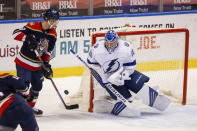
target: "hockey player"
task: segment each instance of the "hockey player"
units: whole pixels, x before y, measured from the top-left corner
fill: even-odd
[[[143,103],[160,111],[162,111],[166,109],[170,102],[170,101],[165,95],[160,95],[157,91],[146,84],[149,80],[149,77],[135,70],[136,66],[136,62],[134,50],[132,46],[129,42],[121,40],[118,35],[114,30],[110,30],[105,34],[105,39],[97,42],[92,48],[87,59],[87,62],[91,68],[95,69],[96,66],[101,68],[101,74],[102,81],[105,85],[110,84],[123,96],[131,102],[131,106],[127,107],[123,102],[117,99],[116,95],[111,92],[108,88],[105,88],[110,95],[117,102],[113,103],[107,100],[94,100],[94,108],[95,112],[109,112],[114,115],[134,117],[135,116],[140,116],[141,114],[140,110],[135,108],[132,101],[130,101],[133,96],[131,95],[130,90],[136,94],[135,99],[142,99]]]
[[[0,74],[0,130],[3,131],[12,131],[17,128],[17,127],[19,123],[23,131],[38,131],[38,125],[37,123],[32,109],[25,100],[24,98],[27,98],[29,95],[29,87],[27,86],[26,85],[22,79],[18,77],[15,77],[7,73],[3,73],[5,74]]]
[[[59,12],[53,9],[47,9],[43,15],[43,19],[45,19],[41,22],[31,22],[26,24],[22,29],[18,29],[14,30],[13,35],[14,39],[23,42],[23,44],[20,51],[15,60],[16,65],[17,75],[23,79],[27,85],[28,87],[31,83],[30,96],[28,100],[29,105],[33,108],[35,113],[39,115],[40,114],[42,114],[42,111],[35,108],[34,107],[40,92],[42,88],[42,84],[44,80],[43,74],[46,78],[50,78],[53,76],[53,72],[50,63],[49,65],[50,57],[51,53],[54,48],[56,42],[57,36],[57,34],[55,28],[57,26],[59,18]],[[46,68],[41,68],[41,63],[37,57],[34,51],[35,50],[37,50],[42,58]]]

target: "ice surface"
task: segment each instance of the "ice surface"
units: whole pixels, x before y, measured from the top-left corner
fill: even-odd
[[[85,131],[129,131],[176,131],[197,131],[197,80],[196,82],[197,74],[197,69],[189,70],[188,85],[188,103],[192,102],[193,103],[185,106],[174,104],[170,105],[165,112],[161,113],[143,113],[141,117],[135,118],[118,117],[107,114],[101,114],[84,112],[80,112],[75,110],[69,111],[63,108],[59,98],[54,89],[50,81],[45,79],[43,90],[41,91],[39,99],[36,106],[44,111],[44,115],[41,117],[36,117],[37,121],[39,125],[40,131],[80,131],[78,130]],[[65,94],[63,92],[66,88],[71,94],[75,93],[79,87],[80,83],[81,77],[67,77],[65,78],[55,78],[54,81],[58,88],[62,96],[65,97]],[[17,129],[17,131],[21,131],[20,126]]]

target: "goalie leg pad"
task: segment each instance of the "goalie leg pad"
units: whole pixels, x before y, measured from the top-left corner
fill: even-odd
[[[125,86],[118,86],[112,85],[122,96],[126,99],[130,98],[132,96],[129,91],[127,87]],[[107,88],[105,88],[112,98],[112,99],[117,100],[117,97]]]
[[[107,100],[95,100],[94,103],[94,110],[93,108],[94,112],[99,113],[110,113],[113,108],[114,104],[111,102]]]
[[[111,113],[115,115],[126,117],[137,117],[141,116],[140,108],[139,110],[138,108],[137,110],[136,105],[133,104],[131,100],[131,104],[127,106],[123,103],[121,102],[117,102],[114,106],[114,108],[113,108]]]
[[[158,92],[148,86],[144,85],[142,88],[137,94],[135,98],[137,99],[141,99],[143,103],[147,105],[152,107],[155,101],[157,96],[158,96]]]
[[[153,89],[149,87],[149,106],[151,106],[152,107],[155,102],[156,99],[158,95],[158,92]]]
[[[117,102],[114,106],[111,112],[111,113],[115,115],[119,115],[120,112],[125,109],[126,106],[123,102],[119,101],[121,102]]]
[[[143,103],[149,106],[158,109],[156,110],[164,111],[170,103],[170,99],[163,95],[161,95],[156,91],[150,87],[145,85],[144,85],[142,89],[138,92],[135,98],[137,99],[141,99]]]
[[[110,114],[126,117],[137,117],[141,115],[141,114],[140,110],[135,108],[135,105],[132,105],[133,103],[132,104],[131,102],[131,106],[127,107],[121,102],[119,102],[115,103],[115,104],[108,100],[98,100],[94,101],[94,112],[99,113],[112,113]]]
[[[171,102],[171,100],[165,96],[163,95],[158,95],[153,105],[153,107],[159,110],[160,111],[164,111],[168,106]]]
[[[134,71],[134,73],[130,75],[131,80],[125,80],[125,86],[133,92],[135,93],[139,93],[137,92],[143,87],[144,83],[148,82],[149,81],[149,77],[137,71]]]
[[[144,85],[142,88],[137,94],[135,98],[137,99],[141,99],[143,103],[147,105],[152,107],[155,101],[157,96],[158,96],[158,92],[148,86]]]

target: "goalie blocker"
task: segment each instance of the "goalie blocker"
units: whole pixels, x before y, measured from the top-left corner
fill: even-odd
[[[112,84],[113,87],[121,94],[127,99],[132,98],[132,96],[129,91],[129,90],[135,93],[136,95],[134,99],[141,99],[144,104],[154,108],[160,111],[164,111],[167,108],[171,101],[170,100],[170,99],[165,96],[160,94],[154,89],[145,84],[145,83],[149,81],[149,77],[137,71],[133,71],[135,72],[128,77],[132,78],[129,80],[125,80],[124,85],[118,86]],[[118,102],[114,103],[110,102],[112,101],[106,100],[95,100],[94,103],[94,111],[97,112],[107,112],[111,113],[115,115],[123,116],[132,117],[140,116],[140,110],[136,108],[135,104],[130,101],[131,102],[130,105],[132,106],[125,106],[124,103],[118,100],[117,99],[116,95],[115,95],[107,88],[105,88],[112,98]]]

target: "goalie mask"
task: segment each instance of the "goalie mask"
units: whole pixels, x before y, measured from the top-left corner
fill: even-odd
[[[105,38],[105,46],[107,49],[109,53],[110,51],[110,53],[114,51],[114,50],[118,45],[119,36],[118,35],[114,30],[110,30],[106,33]]]
[[[57,25],[59,21],[59,12],[53,9],[47,9],[43,15],[44,20],[46,20],[50,26],[50,29],[57,26]]]

